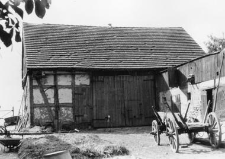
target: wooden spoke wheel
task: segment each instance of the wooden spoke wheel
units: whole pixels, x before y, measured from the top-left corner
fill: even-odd
[[[168,119],[167,122],[167,134],[169,139],[169,143],[171,148],[173,152],[177,153],[179,150],[179,140],[178,131],[174,120],[170,119]]]
[[[220,146],[221,140],[221,126],[219,120],[214,112],[212,112],[208,114],[206,121],[207,124],[208,122],[208,134],[210,143],[212,147],[217,148]]]
[[[152,132],[154,133],[153,136],[154,134],[154,139],[158,146],[159,144],[160,146],[160,139],[159,126],[156,120],[153,120],[152,123]]]

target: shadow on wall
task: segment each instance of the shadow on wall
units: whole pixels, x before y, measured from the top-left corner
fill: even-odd
[[[166,107],[163,103],[163,98],[166,97],[167,102],[171,107],[172,111],[177,112],[181,111],[181,106],[182,100],[188,100],[186,99],[190,96],[187,91],[187,77],[179,70],[175,68],[169,68],[168,71],[158,75],[157,80],[157,89],[158,99],[157,99],[159,102],[158,111],[168,111]]]

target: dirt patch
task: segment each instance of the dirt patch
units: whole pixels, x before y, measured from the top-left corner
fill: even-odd
[[[98,135],[90,134],[56,134],[57,135],[53,135],[37,138],[28,138],[24,140],[23,141],[19,150],[18,155],[20,159],[39,159],[43,158],[43,154],[50,153],[63,150],[69,150],[69,151],[73,157],[77,159],[82,158],[101,158],[110,157],[118,155],[125,155],[129,154],[129,151],[123,146],[115,144],[106,140],[101,139]]]
[[[153,158],[162,159],[166,158],[169,159],[204,159],[209,158],[218,159],[225,158],[225,150],[224,146],[218,149],[213,149],[209,144],[208,139],[203,141],[205,142],[200,141],[190,145],[189,140],[186,134],[179,135],[180,143],[179,153],[173,153],[170,148],[168,138],[165,134],[161,134],[161,143],[158,147],[154,141],[153,136],[149,134],[151,127],[137,127],[135,128],[123,128],[105,129],[101,129],[90,131],[81,131],[78,133],[58,134],[54,134],[53,136],[71,146],[70,148],[75,148],[69,152],[75,157],[78,156],[83,156],[84,159],[89,157],[97,151],[98,152],[105,152],[105,157],[107,153],[109,154],[113,151],[119,152],[123,150],[120,146],[126,147],[125,148],[130,151],[129,155],[119,156],[108,156],[109,158],[118,159],[149,159]],[[0,159],[14,159],[18,158],[17,154],[7,153],[0,154]],[[43,142],[48,142],[42,137],[46,137],[44,136],[38,138],[41,140],[34,140],[36,144]],[[82,149],[82,146],[86,144],[88,146],[86,153],[90,155],[85,155],[85,149]],[[225,138],[223,138],[223,146],[225,143]],[[116,150],[116,146],[118,146],[120,150]],[[95,151],[91,148],[95,146]],[[35,135],[31,138],[35,139]],[[104,144],[106,146],[100,146]],[[90,153],[89,149],[92,149]],[[107,145],[110,146],[112,147],[107,147]]]

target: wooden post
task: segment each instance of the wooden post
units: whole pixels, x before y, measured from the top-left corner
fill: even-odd
[[[216,109],[217,97],[218,92],[220,83],[221,74],[222,66],[223,68],[224,56],[225,50],[223,50],[221,51],[222,55],[222,60],[219,72],[218,82],[215,93],[215,97],[213,105],[213,109],[212,112],[215,112]]]
[[[43,87],[39,78],[35,77],[35,78],[37,82],[42,96],[44,100],[44,102],[47,107],[48,112],[50,117],[50,119],[54,124],[54,118],[51,110],[50,105],[49,103],[46,95]]]
[[[29,80],[29,85],[30,89],[29,87],[30,93],[30,113],[29,111],[30,115],[29,117],[30,119],[30,124],[33,125],[34,123],[34,107],[33,102],[34,104],[33,91],[33,78],[31,73],[29,76],[30,77]]]
[[[54,124],[56,131],[59,131],[60,130],[59,117],[60,108],[59,106],[59,102],[58,87],[57,73],[55,70],[54,75],[54,87],[55,85],[54,90],[54,96],[55,110],[55,115]]]
[[[76,104],[75,99],[76,101],[75,96],[75,74],[76,73],[72,72],[72,103],[73,117],[75,124],[76,122],[76,113],[75,109],[76,107],[75,102]]]

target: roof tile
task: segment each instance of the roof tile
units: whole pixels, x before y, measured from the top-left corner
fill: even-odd
[[[25,42],[24,44],[26,52],[25,53],[26,67],[28,68],[99,68],[106,69],[151,68],[163,68],[178,65],[203,55],[205,54],[198,44],[191,38],[183,28],[178,27],[158,28],[136,27],[108,27],[86,26],[63,25],[59,24],[36,24],[24,23],[24,32]]]

